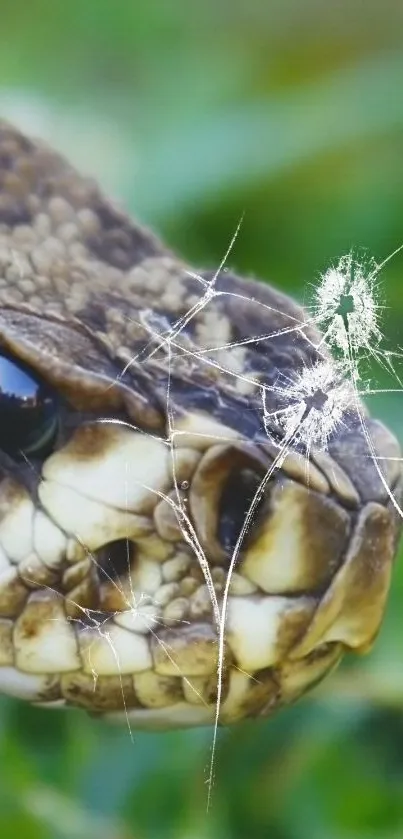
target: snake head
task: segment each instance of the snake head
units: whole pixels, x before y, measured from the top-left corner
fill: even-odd
[[[221,724],[267,714],[297,699],[337,664],[346,650],[368,650],[379,629],[388,592],[399,527],[400,470],[398,445],[389,431],[366,414],[352,387],[350,400],[340,405],[327,380],[318,394],[307,394],[294,430],[281,421],[295,404],[296,383],[323,362],[332,368],[330,356],[317,350],[321,339],[294,301],[269,287],[222,271],[215,275],[194,272],[102,196],[95,184],[79,175],[53,152],[0,124],[0,368],[2,413],[0,423],[0,690],[46,707],[79,706],[113,720],[130,718],[134,726],[161,728],[214,723],[218,696]],[[326,447],[312,433],[312,411],[319,423],[333,401],[336,420],[327,432]]]

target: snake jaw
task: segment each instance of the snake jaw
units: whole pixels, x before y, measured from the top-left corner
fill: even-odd
[[[126,708],[135,726],[195,725],[213,722],[217,689],[217,629],[208,587],[194,552],[184,536],[183,510],[207,559],[220,608],[231,556],[220,528],[223,497],[234,503],[245,470],[254,475],[256,488],[272,462],[273,451],[236,437],[221,443],[195,432],[197,422],[191,420],[172,461],[165,443],[122,426],[104,424],[78,427],[65,445],[45,461],[38,487],[39,508],[26,490],[9,477],[0,484],[0,504],[3,514],[0,524],[0,689],[48,706],[74,703],[117,719]],[[311,463],[312,486],[307,485],[306,463],[297,452],[291,452],[269,482],[261,508],[244,542],[228,588],[221,723],[233,722],[246,716],[270,713],[279,705],[293,701],[337,664],[345,648],[362,650],[371,644],[381,621],[390,581],[396,536],[391,512],[380,502],[361,502],[346,473],[328,455],[317,453],[316,466]],[[378,451],[391,454],[391,438],[377,430]],[[178,478],[184,506],[178,508]]]

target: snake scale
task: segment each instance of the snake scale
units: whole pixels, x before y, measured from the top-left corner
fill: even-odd
[[[57,153],[1,121],[0,142],[0,691],[46,707],[77,706],[115,721],[129,717],[134,727],[163,728],[213,723],[217,696],[218,630],[211,595],[211,584],[220,608],[231,558],[251,499],[277,454],[263,421],[261,388],[269,387],[271,413],[276,410],[275,382],[317,363],[319,335],[293,300],[264,283],[239,277],[228,270],[196,272],[103,195],[92,179],[82,177]],[[295,445],[271,475],[243,543],[228,586],[220,723],[265,715],[296,700],[336,665],[346,650],[366,651],[378,632],[388,592],[400,525],[385,487],[373,465],[357,420],[350,414],[332,435],[326,452],[313,447],[308,460]],[[397,441],[381,423],[368,417],[367,424],[388,485],[398,498],[400,483]]]

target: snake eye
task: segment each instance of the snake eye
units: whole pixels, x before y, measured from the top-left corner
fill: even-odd
[[[0,449],[13,457],[21,457],[23,453],[32,454],[39,457],[48,451],[53,441],[57,428],[58,413],[57,400],[54,394],[38,375],[30,370],[21,362],[13,360],[2,353],[0,357]]]
[[[225,551],[231,554],[234,550],[238,539],[244,525],[249,510],[255,495],[262,480],[262,476],[250,469],[243,469],[237,474],[231,474],[221,496],[218,530],[218,537]],[[251,527],[257,520],[264,498],[258,500],[258,502],[253,512],[251,520],[244,537],[248,537]]]

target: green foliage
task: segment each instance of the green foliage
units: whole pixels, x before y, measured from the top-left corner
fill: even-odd
[[[360,4],[289,0],[206,0],[202,3],[113,0],[13,0],[0,0],[0,111],[30,131],[47,137],[126,201],[132,211],[151,224],[195,264],[217,265],[243,212],[244,220],[230,263],[240,271],[269,279],[305,300],[319,272],[352,246],[366,249],[379,261],[403,242],[403,171],[401,160],[403,127],[401,6],[392,0]],[[272,720],[220,732],[212,810],[206,815],[206,775],[211,745],[211,731],[129,735],[77,713],[44,712],[0,697],[0,835],[35,839],[242,839],[269,836],[273,839],[393,839],[403,836],[403,624],[400,605],[403,592],[403,561],[397,567],[385,625],[370,657],[348,661],[311,697]],[[398,255],[382,272],[387,347],[397,347],[401,341],[403,255]],[[402,396],[373,396],[370,407],[402,437]],[[374,380],[380,387],[386,378],[373,368]]]

